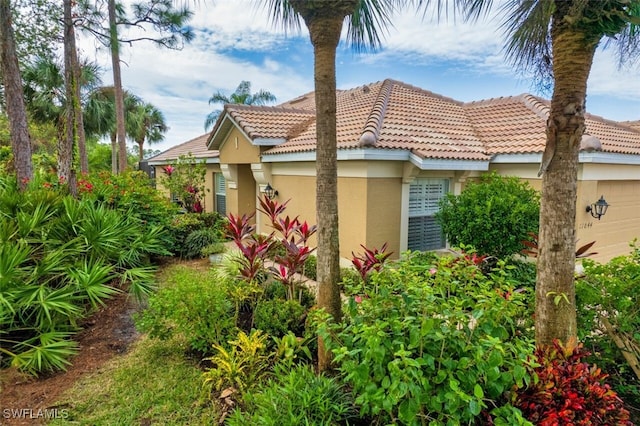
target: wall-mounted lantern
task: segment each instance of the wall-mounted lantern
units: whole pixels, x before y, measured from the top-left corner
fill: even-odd
[[[603,216],[606,214],[609,205],[606,201],[602,195],[598,201],[586,207],[586,211],[590,213],[593,217],[599,220]]]
[[[268,182],[267,185],[264,187],[263,192],[267,197],[267,198],[271,200],[277,196],[278,195],[278,191],[271,187],[271,186]]]

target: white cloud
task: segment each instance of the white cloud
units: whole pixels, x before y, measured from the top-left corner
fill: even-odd
[[[166,141],[156,147],[164,149],[202,134],[205,116],[215,107],[206,103],[212,93],[219,90],[231,93],[243,79],[251,82],[254,90],[265,89],[275,94],[281,102],[312,90],[313,84],[311,48],[300,51],[295,48],[300,42],[309,43],[306,31],[285,35],[284,30],[273,27],[264,9],[256,9],[254,0],[218,0],[214,3],[208,2],[196,3],[191,24],[198,37],[181,51],[158,49],[145,42],[123,50],[123,85],[163,111],[170,127]],[[461,70],[469,75],[493,78],[498,82],[519,80],[512,68],[504,62],[502,51],[503,38],[495,19],[472,24],[451,20],[439,24],[407,10],[393,18],[394,25],[384,39],[381,51],[373,54],[355,56],[354,64],[338,64],[338,68],[351,65],[357,68],[358,81],[351,75],[354,87],[380,78],[370,78],[369,70],[381,62],[396,69],[407,67],[427,70],[437,64],[458,68],[454,74],[460,78]],[[618,70],[611,52],[597,52],[589,84],[589,93],[613,100],[622,98],[634,100],[640,118],[640,83],[638,68]],[[110,84],[110,60],[104,51],[95,55],[106,70],[105,83]],[[93,43],[86,39],[80,44],[93,55]],[[438,92],[438,87],[424,87]],[[346,81],[339,86],[345,88]]]

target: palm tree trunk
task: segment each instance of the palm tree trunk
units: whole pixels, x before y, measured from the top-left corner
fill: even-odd
[[[73,171],[73,153],[77,124],[75,120],[74,96],[75,92],[75,86],[79,84],[75,77],[73,66],[71,40],[74,37],[71,16],[71,0],[64,0],[64,72],[66,100],[63,137],[59,139],[58,150],[58,177],[69,184],[70,191],[75,194],[75,181]]]
[[[336,126],[336,79],[335,66],[336,50],[340,35],[344,17],[338,16],[316,19],[307,23],[314,48],[314,69],[316,116],[316,135],[317,139],[316,158],[316,202],[318,233],[317,272],[318,286],[318,305],[331,315],[338,322],[341,318],[341,308],[340,291],[338,286],[339,276],[339,245],[337,189],[337,149]],[[321,372],[328,369],[331,363],[331,357],[320,338],[318,356],[318,367]]]
[[[6,106],[10,129],[12,149],[14,160],[14,166],[19,187],[24,189],[33,176],[31,152],[31,141],[29,136],[26,109],[23,96],[22,83],[15,45],[15,39],[12,25],[10,0],[0,0],[0,69],[4,86]]]
[[[543,176],[540,217],[539,252],[537,267],[535,330],[536,345],[549,345],[556,339],[565,342],[577,337],[574,272],[575,264],[575,229],[578,161],[580,141],[585,129],[585,107],[587,82],[597,42],[589,39],[584,33],[569,26],[564,19],[571,2],[558,1],[552,24],[553,64],[555,83],[547,129],[546,158],[552,158]]]
[[[142,162],[144,159],[143,151],[144,139],[140,141],[137,141],[139,148],[139,162]]]
[[[117,35],[117,30],[115,8],[115,0],[108,0],[108,8],[110,31],[110,42],[114,84],[114,92],[116,116],[116,130],[118,150],[118,172],[122,172],[126,170],[127,166],[126,139],[124,101],[124,96],[122,84],[119,54],[119,43]]]
[[[72,66],[73,78],[75,82],[73,93],[73,107],[75,122],[75,126],[79,158],[80,156],[80,170],[82,174],[88,173],[88,158],[86,148],[86,137],[84,127],[84,123],[81,99],[81,77],[80,64],[76,44],[74,23],[70,20],[68,29],[69,33],[69,41],[70,57]]]

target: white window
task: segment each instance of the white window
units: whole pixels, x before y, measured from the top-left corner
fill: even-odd
[[[409,207],[408,214],[409,218],[408,229],[408,249],[422,251],[440,249],[445,247],[446,241],[440,226],[435,220],[434,215],[438,210],[439,201],[443,198],[448,191],[449,185],[449,179],[421,179],[417,178],[411,183],[409,189]]]
[[[215,211],[222,215],[226,215],[226,184],[225,179],[222,173],[214,173],[214,181],[215,203]]]

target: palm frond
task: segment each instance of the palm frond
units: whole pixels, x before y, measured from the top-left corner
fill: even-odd
[[[522,71],[534,71],[544,78],[552,77],[552,58],[550,32],[551,19],[555,8],[553,0],[510,0],[501,7],[505,17],[501,26],[507,38],[505,53],[507,60]]]
[[[375,49],[379,48],[381,44],[381,33],[386,33],[389,28],[393,27],[391,19],[391,15],[398,9],[402,2],[389,0],[360,0],[353,14],[349,15],[347,19],[347,39],[353,48],[357,51],[367,50],[368,48]]]
[[[266,1],[257,1],[256,4],[262,6],[267,11],[267,15],[271,21],[272,25],[282,28],[286,33],[289,31],[300,32],[301,28],[301,16],[295,12],[289,0],[268,0]]]

